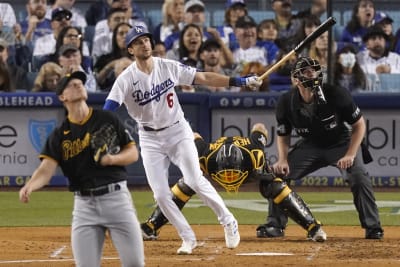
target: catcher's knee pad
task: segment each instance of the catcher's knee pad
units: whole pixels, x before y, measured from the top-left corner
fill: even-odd
[[[264,181],[260,181],[260,192],[262,196],[268,199],[273,199],[273,200],[275,204],[279,204],[291,191],[291,190],[287,185],[285,181],[284,181],[280,178],[274,178],[272,182]]]
[[[183,178],[182,178],[178,180],[178,181],[171,189],[171,190],[173,194],[173,199],[174,201],[181,210],[185,204],[195,193],[186,183],[185,185]]]

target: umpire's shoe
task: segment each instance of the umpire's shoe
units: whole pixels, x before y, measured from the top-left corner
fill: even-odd
[[[313,241],[318,242],[323,242],[327,240],[327,234],[323,231],[321,226],[320,224],[316,224],[315,226],[311,228],[312,229],[308,231],[307,238]]]
[[[142,223],[141,226],[143,240],[157,240],[158,236],[157,230],[156,232],[150,223],[145,222],[147,223]]]
[[[384,232],[382,228],[368,228],[367,230],[366,228],[365,237],[367,239],[382,239],[384,236]]]
[[[262,224],[264,225],[259,225],[256,230],[256,234],[258,238],[269,238],[280,237],[284,237],[284,229],[272,226],[270,226],[267,224]]]

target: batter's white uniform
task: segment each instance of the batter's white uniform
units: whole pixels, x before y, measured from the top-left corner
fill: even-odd
[[[195,77],[196,69],[182,64],[177,61],[153,57],[154,66],[151,74],[144,73],[138,69],[135,61],[117,78],[106,100],[112,100],[120,104],[124,103],[130,116],[135,119],[139,126],[139,141],[144,166],[149,184],[154,193],[154,197],[164,215],[176,228],[181,238],[186,241],[196,240],[195,234],[185,218],[173,200],[168,181],[168,169],[171,162],[178,166],[183,175],[185,183],[193,189],[201,200],[214,211],[222,225],[230,224],[235,220],[232,214],[225,205],[222,199],[211,184],[203,175],[200,168],[192,131],[189,124],[186,120],[174,88],[177,85],[191,85]],[[149,131],[149,127],[154,129]]]

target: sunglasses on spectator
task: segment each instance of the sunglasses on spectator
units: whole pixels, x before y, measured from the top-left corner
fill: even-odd
[[[68,21],[72,18],[71,17],[70,15],[61,13],[61,14],[56,15],[54,19],[54,20],[58,21],[62,21],[64,19]]]
[[[82,35],[80,34],[69,34],[65,35],[65,38],[72,39],[81,39],[82,37]]]

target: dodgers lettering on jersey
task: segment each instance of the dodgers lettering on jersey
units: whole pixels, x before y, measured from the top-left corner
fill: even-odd
[[[175,84],[174,83],[171,79],[167,79],[167,80],[163,82],[160,84],[153,84],[151,89],[150,91],[142,92],[141,90],[137,90],[133,92],[132,96],[135,98],[135,102],[136,102],[140,105],[145,105],[154,100],[158,102],[160,101],[160,97],[171,89],[174,88]]]
[[[146,126],[158,129],[172,125],[178,121],[184,121],[184,115],[174,88],[177,85],[192,85],[196,73],[196,69],[182,64],[177,61],[153,57],[153,70],[149,73],[145,73],[138,69],[135,61],[120,74],[113,86],[107,98],[120,104],[124,103],[130,116],[141,126]]]

